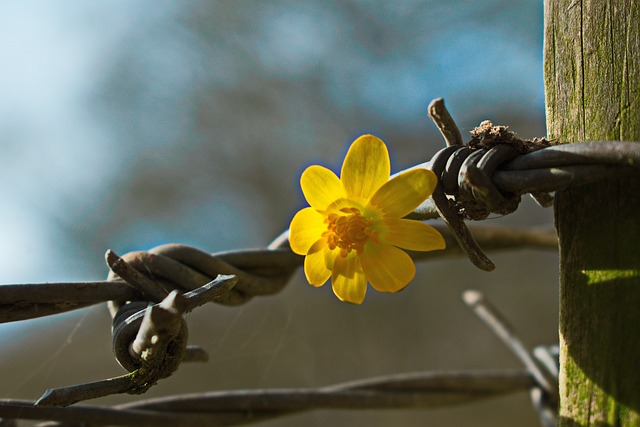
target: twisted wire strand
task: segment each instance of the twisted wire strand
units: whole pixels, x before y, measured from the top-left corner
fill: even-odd
[[[544,138],[525,140],[519,138],[505,126],[493,126],[491,122],[485,121],[472,131],[472,138],[466,147],[462,144],[457,126],[447,112],[442,99],[435,99],[429,106],[430,117],[438,127],[445,139],[447,146],[438,152],[431,161],[415,166],[433,170],[439,179],[431,198],[416,209],[412,217],[419,220],[441,216],[472,263],[482,270],[491,271],[496,267],[475,240],[462,219],[482,220],[492,213],[505,215],[517,210],[522,194],[529,193],[542,207],[550,207],[553,202],[552,192],[566,188],[616,176],[637,175],[640,162],[640,144],[636,142],[618,142],[600,141],[567,145],[576,148],[557,148]],[[519,158],[530,158],[533,160],[517,162]]]
[[[5,322],[49,315],[108,301],[114,321],[114,345],[125,358],[140,358],[142,362],[118,359],[131,375],[86,385],[92,392],[83,396],[97,397],[106,390],[110,393],[137,393],[174,371],[163,371],[161,365],[169,359],[174,369],[192,353],[186,347],[187,326],[181,315],[195,307],[209,301],[231,306],[245,303],[255,296],[272,295],[282,290],[292,275],[302,264],[303,258],[290,252],[286,232],[266,248],[211,254],[189,246],[170,244],[144,251],[132,252],[120,257],[111,252],[107,252],[107,262],[111,270],[106,281],[78,283],[7,285],[0,287],[0,321]],[[430,115],[444,136],[448,146],[437,153],[430,162],[415,166],[433,170],[440,179],[432,197],[408,217],[421,220],[441,217],[451,232],[445,234],[448,251],[412,254],[417,260],[464,253],[481,269],[490,270],[495,267],[481,249],[504,249],[528,245],[547,248],[556,247],[557,241],[553,233],[540,234],[534,231],[508,232],[509,238],[493,229],[483,235],[484,227],[470,232],[463,219],[484,219],[490,214],[506,215],[516,210],[522,194],[531,193],[543,206],[549,206],[553,199],[550,192],[615,176],[637,175],[640,168],[640,143],[604,141],[552,146],[545,140],[522,141],[502,127],[485,122],[476,130],[471,144],[464,146],[456,126],[440,100],[435,100],[429,108]],[[380,397],[381,390],[359,387],[336,386],[332,388],[298,390],[293,394],[300,403],[284,403],[274,396],[273,406],[252,409],[267,412],[266,417],[280,412],[306,410],[308,405],[327,405],[327,396],[337,396],[350,407],[385,401],[402,405],[424,401],[412,392],[401,397]],[[530,364],[527,379],[536,383],[531,395],[543,410],[550,409],[541,402],[554,397],[550,386]],[[37,402],[43,405],[69,404],[82,399],[83,385],[70,387],[72,399],[56,401],[55,396],[64,395],[65,389],[51,389]],[[261,391],[244,394],[242,398],[263,406],[268,395]],[[227,393],[214,399],[228,401],[232,394]],[[133,336],[139,348],[134,351],[130,342]],[[176,351],[171,345],[176,342],[182,343]],[[163,339],[165,330],[175,331]],[[233,279],[220,281],[220,274]],[[140,376],[145,380],[142,384],[135,382]],[[277,390],[273,396],[287,395]],[[154,354],[163,355],[157,361]]]
[[[14,417],[17,412],[21,418],[57,420],[39,426],[74,426],[114,424],[118,425],[152,426],[162,420],[162,426],[241,425],[316,409],[383,409],[400,408],[427,409],[471,402],[526,390],[530,390],[534,406],[545,426],[555,426],[555,411],[557,402],[530,355],[504,316],[479,291],[467,291],[462,295],[465,302],[524,364],[527,370],[496,370],[405,373],[353,381],[317,388],[271,389],[220,391],[170,396],[129,403],[108,408],[83,405],[66,408],[32,407],[26,402],[11,400],[0,401],[0,416]],[[557,387],[557,346],[547,347],[539,346],[532,353]]]
[[[150,250],[153,256],[138,252],[123,255],[122,259],[134,259],[132,264],[140,267],[140,271],[168,289],[189,290],[202,285],[214,279],[219,274],[238,274],[238,282],[233,289],[239,289],[232,295],[215,302],[226,304],[245,302],[257,295],[270,295],[279,291],[286,285],[291,274],[302,266],[304,258],[283,247],[288,241],[288,233],[283,233],[268,248],[231,251],[209,254],[195,248],[177,244],[165,245]],[[0,324],[56,314],[110,301],[123,301],[140,300],[148,297],[111,272],[108,280],[85,282],[73,282],[30,284],[10,284],[0,286]],[[488,251],[496,251],[530,247],[545,250],[557,250],[557,240],[554,230],[546,228],[513,228],[479,225],[470,227],[477,241]],[[444,235],[447,246],[445,250],[441,251],[411,253],[412,257],[419,261],[437,260],[442,258],[465,256],[446,226],[439,224],[432,225]],[[180,262],[168,257],[180,253]],[[146,301],[159,302],[160,298],[151,298]],[[174,266],[178,271],[171,271]]]
[[[159,302],[160,296],[176,289],[182,292],[193,290],[204,285],[220,274],[231,274],[238,278],[237,285],[213,299],[219,303],[229,305],[243,304],[257,295],[269,295],[279,292],[302,262],[302,258],[288,250],[286,234],[277,239],[266,249],[209,254],[200,250],[182,245],[164,245],[150,250],[130,253],[109,263],[112,270],[106,282],[82,284],[54,284],[48,293],[41,285],[17,285],[16,292],[11,294],[11,286],[1,288],[0,304],[9,307],[0,316],[9,321],[60,312],[110,300],[114,317],[127,301],[141,301]],[[447,233],[449,254],[454,253],[461,248],[480,268],[491,269],[492,263],[484,254],[478,243],[479,234],[474,238],[462,221],[462,213],[469,215],[470,210],[461,210],[448,200],[450,196],[480,201],[486,211],[504,214],[518,205],[519,194],[506,192],[491,181],[501,173],[520,173],[512,169],[521,168],[527,173],[542,171],[552,175],[558,171],[580,170],[561,183],[567,185],[602,179],[602,175],[593,173],[594,169],[602,170],[606,167],[606,173],[636,173],[640,162],[639,144],[629,143],[612,144],[610,149],[602,142],[575,148],[550,147],[514,158],[514,150],[505,145],[498,145],[487,149],[471,150],[467,147],[454,145],[441,150],[434,158],[433,167],[440,178],[439,187],[434,195],[435,205],[414,213],[414,217],[442,215],[452,233]],[[114,336],[114,349],[126,349],[129,343],[121,340],[135,335],[138,325],[131,322],[125,326],[133,330]],[[129,370],[138,366],[130,361],[127,351],[116,352],[119,362]],[[125,272],[114,268],[119,263],[139,275],[129,275],[123,280],[114,271]],[[515,247],[535,240],[500,242],[496,248]],[[131,316],[140,316],[143,309],[139,306],[118,318],[123,322]],[[129,392],[140,389],[140,385],[123,383],[118,392]],[[555,237],[532,243],[547,247],[556,245]],[[491,250],[491,244],[501,240],[492,236],[485,240],[490,244],[484,247]],[[174,339],[186,344],[185,331]],[[576,161],[577,165],[557,167],[567,161]],[[151,378],[167,377],[172,372],[164,372]],[[426,258],[446,254],[435,252],[426,254]],[[536,191],[547,189],[546,184],[530,189]],[[63,292],[58,293],[63,288],[74,291],[73,295]],[[425,254],[412,254],[418,259],[425,259]],[[531,161],[517,160],[535,155]],[[144,286],[139,281],[143,278],[150,283]],[[452,235],[461,245],[452,244]],[[51,298],[52,292],[58,294],[58,300]],[[595,154],[593,160],[588,155],[592,150]],[[151,292],[149,287],[163,290]],[[184,349],[184,355],[194,354]],[[41,404],[48,402],[44,395]],[[457,184],[450,176],[457,176]],[[94,293],[102,293],[97,299]]]
[[[490,213],[505,215],[516,211],[522,194],[552,192],[593,182],[612,177],[623,177],[627,175],[637,175],[640,169],[640,142],[603,141],[588,142],[551,146],[523,155],[518,154],[513,146],[506,144],[500,144],[488,149],[472,149],[467,146],[449,146],[437,152],[432,161],[420,166],[433,170],[438,176],[444,193],[449,196],[462,215],[467,219],[478,220],[486,218]],[[412,217],[418,219],[429,219],[435,217],[435,210],[429,201],[413,213]]]
[[[637,173],[640,166],[640,144],[632,142],[616,142],[601,141],[553,146],[519,156],[513,160],[496,165],[496,153],[505,149],[490,149],[481,156],[465,146],[450,146],[444,156],[439,153],[445,166],[440,175],[444,194],[440,204],[441,209],[449,207],[449,218],[457,218],[454,198],[462,194],[474,196],[476,207],[457,207],[465,215],[494,213],[501,214],[512,209],[521,194],[550,192],[611,177]],[[254,249],[211,254],[181,245],[164,245],[149,251],[126,254],[123,258],[141,272],[153,276],[153,280],[166,289],[190,290],[211,280],[218,274],[233,274],[239,276],[238,285],[217,303],[235,305],[247,302],[254,296],[274,294],[283,288],[294,271],[302,265],[302,258],[287,249],[286,233],[266,249]],[[10,322],[60,313],[108,301],[126,301],[141,298],[140,292],[111,272],[108,280],[74,283],[3,285],[0,289],[0,322]],[[407,217],[420,220],[438,218],[441,213],[430,198]],[[477,228],[462,241],[462,249],[473,245],[472,241],[481,242],[476,246],[490,249],[494,242],[479,235],[484,229]],[[447,243],[447,252],[441,253],[413,254],[415,258],[422,260],[459,253],[458,246]],[[415,167],[431,168],[431,161]],[[462,228],[461,220],[447,219]]]
[[[500,370],[498,371],[465,371],[410,373],[353,381],[315,389],[300,388],[296,389],[244,390],[210,392],[149,400],[119,406],[128,409],[183,411],[215,414],[235,412],[238,417],[238,424],[246,424],[248,412],[257,417],[274,417],[314,409],[381,409],[404,408],[425,409],[471,402],[527,390],[536,385],[528,372],[521,370]]]
[[[131,375],[79,385],[47,390],[37,402],[39,406],[52,406],[68,405],[79,401],[116,393],[137,393],[145,391],[159,379],[169,376],[179,367],[175,361],[206,360],[206,353],[200,348],[186,347],[188,328],[180,316],[173,316],[172,321],[162,325],[150,318],[145,325],[147,301],[156,302],[158,306],[166,305],[172,293],[163,300],[158,300],[170,290],[177,289],[183,292],[192,289],[183,295],[189,296],[214,282],[209,282],[212,276],[222,273],[236,274],[233,285],[215,293],[210,300],[224,304],[244,302],[257,294],[250,294],[258,289],[258,295],[268,295],[277,292],[285,286],[290,276],[302,263],[303,258],[282,247],[288,241],[286,233],[274,241],[267,249],[225,252],[211,255],[194,248],[182,245],[164,245],[146,252],[137,252],[126,254],[121,258],[109,251],[106,259],[112,268],[122,262],[117,271],[124,273],[122,266],[126,266],[154,285],[161,286],[165,292],[146,293],[142,287],[137,287],[139,278],[127,274],[128,283],[121,281],[113,271],[109,276],[110,281],[99,282],[100,288],[91,284],[88,288],[97,292],[103,289],[108,289],[107,297],[112,297],[111,287],[118,286],[120,290],[112,303],[113,327],[113,348],[116,359]],[[556,249],[557,243],[554,230],[526,229],[509,229],[483,226],[475,228],[476,236],[488,250],[534,247],[545,249]],[[168,338],[161,334],[164,354],[160,359],[145,364],[140,358],[146,347],[132,354],[132,345],[143,330],[161,330],[173,327],[171,322],[175,322],[179,333]],[[443,225],[436,225],[444,235],[448,247],[446,251],[411,254],[417,259],[425,259],[463,255],[463,251],[454,242],[454,238]],[[76,284],[47,284],[49,292],[40,292],[38,297],[46,299],[55,296],[62,301],[71,301]],[[85,292],[82,299],[85,304],[93,298],[92,302],[97,302],[106,295],[89,295]],[[239,291],[229,300],[230,291],[239,287]],[[142,366],[147,375],[135,374]],[[18,292],[14,299],[26,296],[24,292]],[[28,288],[39,287],[29,284]],[[35,295],[30,295],[32,303]],[[155,333],[145,333],[147,337]]]
[[[424,409],[467,403],[529,390],[537,384],[526,370],[487,370],[480,371],[422,372],[398,374],[348,382],[319,388],[268,389],[221,391],[189,394],[150,399],[119,405],[109,408],[84,404],[65,408],[47,407],[34,407],[31,402],[12,400],[0,400],[0,417],[28,419],[52,420],[62,422],[48,425],[64,426],[97,425],[149,426],[193,426],[240,425],[310,410],[323,409],[399,409],[403,408]]]

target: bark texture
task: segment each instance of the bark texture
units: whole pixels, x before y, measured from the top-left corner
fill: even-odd
[[[620,178],[557,193],[555,211],[560,243],[560,331],[561,357],[559,426],[640,426],[640,179]],[[548,137],[564,142],[595,140],[615,140],[640,141],[640,16],[638,0],[545,0],[545,30],[544,63]]]

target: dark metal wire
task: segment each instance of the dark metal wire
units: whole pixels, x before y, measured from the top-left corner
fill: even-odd
[[[0,286],[0,324],[56,314],[110,301],[145,301],[157,303],[173,289],[185,292],[203,285],[216,278],[217,274],[236,275],[239,281],[229,293],[220,296],[215,302],[228,305],[242,304],[255,296],[273,295],[285,287],[290,277],[303,263],[304,258],[293,253],[288,247],[288,233],[283,233],[268,248],[233,251],[210,254],[189,246],[174,244],[163,245],[145,252],[131,252],[121,257],[126,263],[117,263],[120,274],[125,270],[124,265],[131,267],[145,278],[153,282],[158,290],[158,295],[146,292],[137,275],[126,276],[129,283],[112,272],[107,280],[72,283],[9,284]],[[554,230],[545,228],[510,228],[490,226],[469,226],[477,240],[486,251],[510,250],[527,247],[554,251],[557,247],[557,240]],[[445,237],[446,249],[441,251],[411,253],[412,257],[418,261],[438,260],[442,258],[463,256],[464,253],[447,227],[441,224],[432,224]],[[114,259],[119,258],[111,250],[106,257],[115,265]],[[117,310],[119,303],[114,303],[113,308]]]
[[[108,408],[88,405],[81,405],[65,408],[34,406],[29,402],[10,400],[0,400],[0,416],[59,421],[40,425],[66,427],[92,425],[150,426],[161,424],[166,426],[241,425],[316,409],[379,409],[402,408],[425,409],[472,402],[523,391],[530,390],[536,408],[547,426],[555,426],[555,402],[545,390],[547,385],[528,359],[530,355],[523,347],[515,331],[491,303],[477,291],[466,291],[462,298],[477,312],[480,307],[487,313],[479,316],[517,357],[525,362],[526,370],[497,370],[405,373],[354,381],[313,389],[303,388],[220,391],[180,395],[144,400]],[[549,378],[557,387],[557,357],[552,359]],[[537,347],[534,353],[554,354],[554,347]],[[509,330],[508,339],[504,340],[504,330]]]
[[[266,248],[211,254],[192,247],[172,244],[120,256],[109,250],[105,258],[111,271],[106,281],[74,283],[6,285],[0,287],[0,323],[56,314],[108,301],[114,321],[114,351],[119,362],[131,373],[118,378],[47,391],[34,407],[31,403],[12,401],[0,402],[0,416],[75,421],[82,415],[84,421],[125,425],[156,425],[158,407],[151,401],[112,408],[77,407],[65,409],[46,407],[50,405],[63,405],[110,393],[138,393],[144,391],[159,379],[170,375],[181,361],[207,359],[203,350],[186,346],[187,327],[182,314],[205,302],[233,305],[243,304],[256,296],[271,295],[281,291],[304,260],[289,249],[286,232]],[[637,174],[640,167],[640,143],[603,141],[551,146],[545,139],[521,140],[505,127],[484,122],[474,130],[471,142],[464,146],[459,131],[440,98],[429,105],[430,116],[448,144],[429,161],[415,167],[432,169],[438,176],[439,183],[432,197],[408,216],[420,220],[442,217],[448,229],[446,251],[411,254],[418,260],[465,253],[481,270],[492,270],[495,266],[483,251],[527,246],[550,248],[558,245],[554,234],[537,230],[508,230],[486,227],[468,229],[463,219],[484,219],[490,214],[506,215],[516,210],[523,194],[530,193],[543,206],[551,206],[554,191],[612,177]],[[485,382],[470,379],[474,374],[464,373],[465,381],[455,384],[449,374],[428,374],[429,380],[449,384],[437,392],[423,389],[394,377],[315,389],[213,393],[197,397],[198,404],[221,411],[222,401],[226,406],[225,421],[217,414],[215,419],[225,425],[246,422],[248,411],[258,418],[322,407],[423,407],[460,402],[460,394],[480,398],[492,392],[471,389]],[[545,426],[555,422],[551,416],[557,403],[557,372],[551,350],[540,350],[532,357],[490,305],[476,294],[467,294],[470,304],[523,361],[527,370],[517,387],[530,389],[533,402]],[[160,416],[166,425],[216,425],[210,415],[197,412],[179,413],[167,408]],[[173,397],[176,410],[183,404],[194,405],[194,400]],[[411,378],[424,385],[425,377]]]
[[[424,409],[471,402],[528,390],[536,384],[525,370],[501,370],[497,371],[469,371],[399,374],[318,388],[240,390],[199,393],[144,400],[108,408],[83,404],[64,408],[35,406],[30,402],[11,400],[0,400],[0,417],[29,419],[54,420],[64,422],[56,425],[73,426],[87,425],[161,426],[232,425],[246,424],[304,411],[319,409],[382,409],[401,408]],[[194,416],[200,417],[199,422],[192,421]]]

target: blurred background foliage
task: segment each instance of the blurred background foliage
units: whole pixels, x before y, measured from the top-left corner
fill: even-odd
[[[294,212],[304,205],[298,182],[301,171],[312,162],[338,169],[349,143],[361,133],[374,133],[388,143],[394,172],[429,159],[444,144],[425,112],[430,99],[443,96],[464,135],[483,119],[506,125],[523,137],[545,135],[542,72],[542,4],[538,1],[337,0],[320,2],[289,0],[88,2],[57,0],[0,3],[0,148],[2,156],[0,283],[18,283],[99,279],[107,276],[102,254],[110,247],[120,254],[175,241],[211,251],[265,246],[286,227]],[[470,287],[482,289],[512,320],[530,344],[547,344],[557,341],[557,255],[524,251],[493,256],[498,268],[487,275],[463,259],[421,264],[415,282],[399,295],[370,294],[362,307],[338,303],[328,286],[316,290],[305,284],[301,273],[278,296],[256,299],[239,308],[208,306],[190,315],[191,342],[205,347],[212,357],[207,365],[183,365],[177,373],[150,391],[147,396],[236,388],[317,386],[364,377],[419,370],[516,367],[520,366],[459,302],[459,292]],[[35,399],[46,389],[121,374],[110,354],[109,318],[103,306],[74,313],[0,327],[4,355],[0,360],[0,397]],[[467,406],[429,411],[314,412],[264,424],[273,426],[316,425],[538,425],[525,394]],[[551,226],[552,213],[525,200],[517,214],[489,221],[493,225]],[[90,403],[124,402],[140,397],[118,396]]]

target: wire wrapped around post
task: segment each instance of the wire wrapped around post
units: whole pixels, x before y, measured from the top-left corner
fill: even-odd
[[[207,360],[204,349],[187,345],[188,329],[184,314],[208,302],[232,306],[243,304],[255,297],[277,294],[286,286],[292,275],[303,263],[303,258],[291,252],[286,231],[265,248],[211,254],[185,245],[171,244],[119,256],[112,251],[107,251],[106,260],[111,271],[107,280],[94,282],[11,285],[0,286],[0,323],[55,314],[108,301],[113,321],[113,349],[117,360],[129,373],[115,378],[46,391],[36,404],[39,408],[70,405],[75,402],[116,393],[143,393],[157,381],[172,374],[182,362]],[[541,206],[552,205],[554,191],[616,176],[637,175],[640,169],[640,144],[636,142],[607,141],[557,145],[542,138],[522,140],[504,126],[493,126],[488,120],[472,131],[471,141],[464,146],[459,130],[440,98],[429,105],[429,114],[445,139],[446,146],[429,161],[413,167],[434,170],[439,182],[433,196],[407,217],[419,220],[442,218],[447,226],[434,225],[445,237],[447,249],[439,252],[410,254],[418,261],[465,253],[478,268],[490,270],[496,267],[483,251],[526,247],[557,248],[557,240],[554,231],[526,230],[467,226],[463,220],[483,220],[491,214],[506,215],[516,210],[523,194],[530,193]],[[341,407],[347,396],[356,408],[389,399],[390,407],[412,406],[406,395],[396,396],[377,395],[371,400],[372,388],[354,384],[299,391],[283,400],[278,392],[268,395],[278,413],[320,407]],[[554,421],[550,415],[556,404],[557,368],[552,353],[544,348],[535,355],[539,360],[535,361],[506,328],[502,335],[524,362],[528,372],[525,377],[519,377],[517,387],[531,389],[532,399],[546,425],[552,425]],[[490,305],[481,306],[482,299],[470,298],[471,305],[494,325],[500,320],[491,314]],[[245,395],[256,403],[256,410],[260,410],[267,392],[250,392]],[[233,395],[210,396],[217,403],[233,401]],[[180,422],[185,420],[174,412],[165,416]],[[142,404],[121,408],[125,412],[132,408],[148,409]],[[429,407],[430,398],[424,398],[423,404]],[[544,365],[547,372],[540,370],[537,363]],[[191,420],[199,417],[188,413]],[[244,409],[238,416],[246,417]],[[25,407],[16,404],[12,409]],[[385,378],[393,382],[399,378]]]

